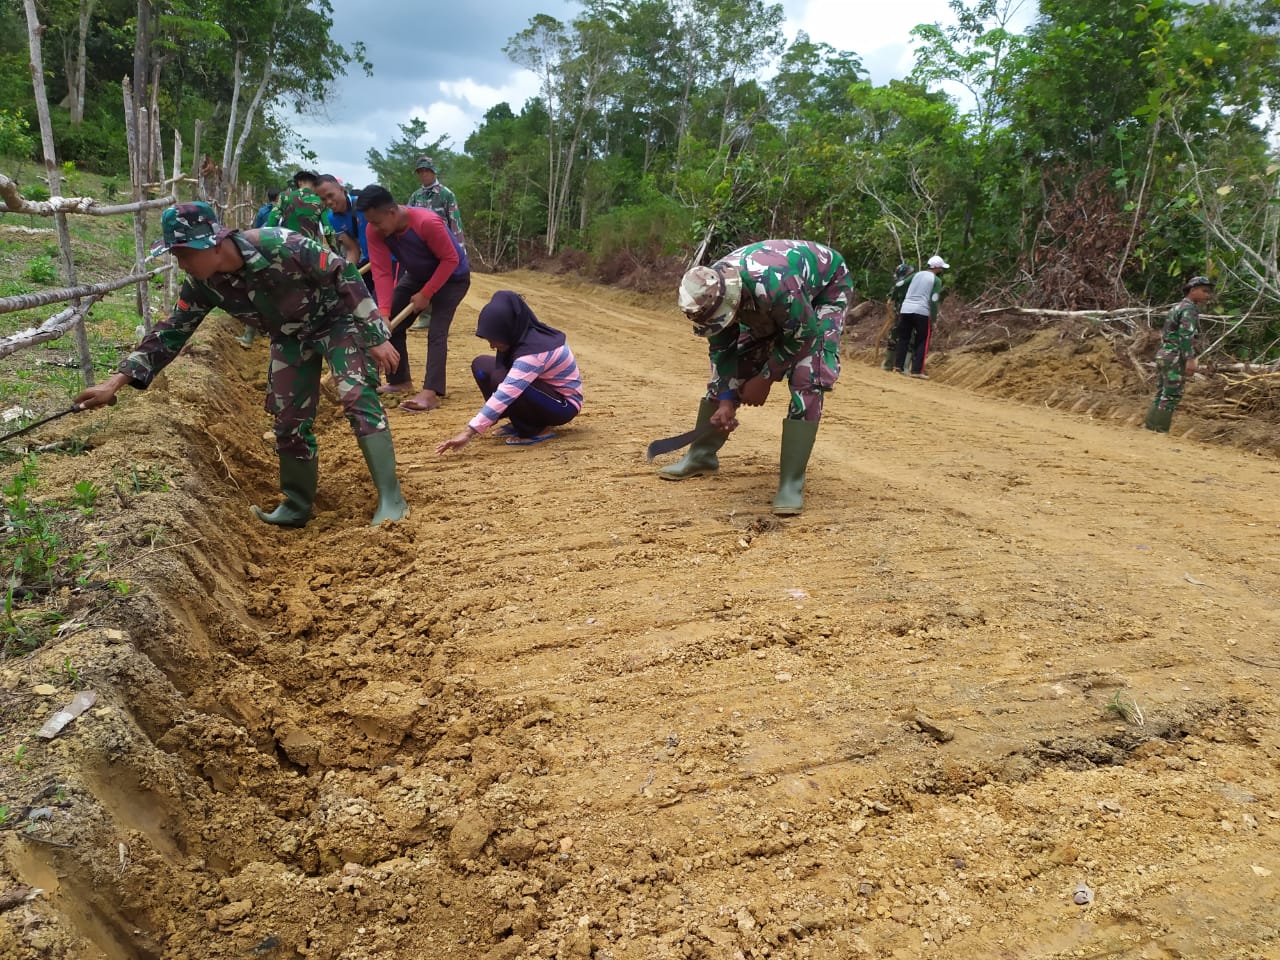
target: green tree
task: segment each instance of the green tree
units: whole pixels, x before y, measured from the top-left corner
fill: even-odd
[[[453,154],[446,149],[444,137],[429,141],[427,123],[420,118],[415,118],[399,125],[400,136],[389,145],[385,151],[370,149],[366,155],[367,162],[376,175],[378,183],[385,187],[403,204],[421,184],[414,170],[417,158],[425,155],[430,156],[442,166],[453,159]]]

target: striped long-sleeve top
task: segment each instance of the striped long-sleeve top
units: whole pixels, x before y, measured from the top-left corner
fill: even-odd
[[[509,406],[529,387],[537,380],[551,389],[577,410],[581,409],[582,397],[580,372],[574,355],[566,343],[552,350],[518,357],[502,382],[489,398],[480,412],[470,421],[469,426],[478,433],[483,433],[502,417]]]

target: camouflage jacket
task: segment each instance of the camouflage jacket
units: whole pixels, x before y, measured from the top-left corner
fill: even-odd
[[[1199,312],[1197,306],[1190,300],[1185,298],[1172,308],[1163,325],[1161,345],[1156,354],[1156,360],[1170,360],[1182,362],[1194,353],[1195,345],[1200,332]]]
[[[739,355],[764,340],[773,343],[761,375],[775,382],[784,378],[796,363],[815,349],[823,331],[824,321],[814,312],[813,303],[839,274],[844,274],[846,287],[851,285],[841,254],[815,242],[788,240],[765,240],[737,249],[715,263],[716,268],[728,266],[738,270],[742,280],[741,298],[735,322],[709,338],[709,350],[713,371],[712,388],[719,397],[731,396],[732,382],[741,379],[737,364]]]
[[[281,194],[274,208],[268,216],[266,226],[271,227],[280,227],[299,232],[312,239],[317,241],[322,239],[322,225],[325,206],[318,194],[306,187],[285,190]]]
[[[438,180],[430,187],[420,187],[411,194],[406,206],[428,208],[438,213],[445,221],[455,238],[463,240],[463,228],[456,195]]]
[[[390,339],[386,325],[355,266],[298,233],[275,228],[228,233],[246,262],[236,272],[216,273],[205,281],[185,277],[170,318],[156,325],[131,354],[116,368],[138,387],[148,386],[157,374],[175,358],[208,313],[217,307],[275,338],[311,340],[325,336],[336,321],[351,317],[367,348],[376,346]]]

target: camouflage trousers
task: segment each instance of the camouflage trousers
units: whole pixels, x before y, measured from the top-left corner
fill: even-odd
[[[376,370],[353,318],[345,318],[334,323],[326,337],[304,341],[289,337],[272,339],[265,409],[274,416],[277,451],[281,457],[304,460],[314,460],[319,450],[312,426],[317,412],[323,361],[328,363],[348,422],[358,438],[388,430],[386,413],[376,393]]]
[[[1156,356],[1157,388],[1154,406],[1161,410],[1173,411],[1183,398],[1185,387],[1185,359],[1176,357],[1164,358]]]
[[[787,419],[816,422],[821,419],[825,396],[834,386],[840,374],[839,346],[844,323],[846,285],[841,291],[834,291],[831,285],[825,291],[839,292],[839,302],[817,303],[813,306],[820,320],[820,332],[809,352],[796,359],[787,376],[790,392]],[[740,341],[737,382],[743,382],[759,374],[765,366],[774,346],[773,339],[758,340]],[[710,389],[706,397],[714,401],[718,395]]]

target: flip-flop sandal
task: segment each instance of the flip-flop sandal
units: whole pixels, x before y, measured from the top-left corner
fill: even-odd
[[[505,444],[513,446],[525,446],[537,444],[556,437],[555,432],[551,432],[530,437],[524,437],[514,436],[506,439]]]
[[[504,437],[513,437],[518,436],[517,430],[512,425],[508,424],[502,426],[495,432],[495,436]]]

